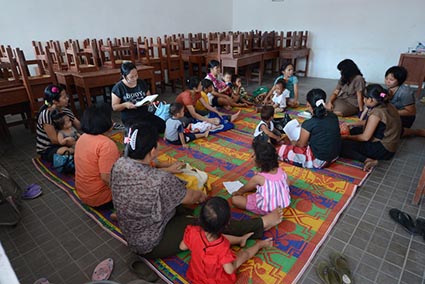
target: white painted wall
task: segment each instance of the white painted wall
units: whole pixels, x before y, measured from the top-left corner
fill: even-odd
[[[234,0],[233,13],[233,29],[247,31],[252,29],[286,31],[291,30],[310,30],[309,45],[311,49],[309,77],[338,78],[340,74],[336,68],[337,63],[346,58],[352,58],[357,64],[368,82],[383,82],[384,74],[387,68],[398,63],[400,53],[408,51],[408,47],[415,47],[418,41],[425,41],[425,0],[410,0],[406,1],[394,0],[359,0],[355,1],[333,0],[285,0],[281,2],[272,2],[272,0]]]
[[[10,45],[14,47],[19,47],[24,50],[29,58],[33,58],[32,40],[39,41],[96,38],[131,36],[161,36],[165,34],[196,32],[225,31],[230,30],[232,26],[232,5],[226,0],[203,1],[193,0],[174,1],[170,0],[82,0],[1,0],[0,35],[0,44]],[[222,15],[218,17],[208,17],[208,15]]]

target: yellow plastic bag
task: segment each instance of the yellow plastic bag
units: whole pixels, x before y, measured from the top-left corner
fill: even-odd
[[[211,189],[211,185],[207,173],[193,167],[187,163],[186,164],[184,168],[182,168],[182,173],[175,174],[175,176],[181,180],[186,182],[186,188],[189,189],[196,190],[200,190],[207,194]]]

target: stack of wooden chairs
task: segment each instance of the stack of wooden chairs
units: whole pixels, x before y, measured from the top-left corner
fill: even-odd
[[[192,76],[203,77],[207,71],[207,63],[213,59],[219,61],[223,69],[232,69],[235,74],[243,72],[248,80],[255,79],[261,84],[263,75],[267,70],[273,72],[285,61],[291,61],[296,71],[307,77],[309,56],[308,39],[308,31],[260,31],[256,30],[248,32],[221,32],[177,34],[167,35],[160,37],[128,37],[100,39],[69,40],[62,42],[55,40],[44,42],[32,41],[35,58],[28,61],[22,50],[8,46],[0,45],[0,133],[8,133],[8,127],[17,123],[23,123],[34,130],[34,121],[38,110],[43,101],[43,90],[49,83],[58,83],[54,72],[60,72],[68,74],[66,84],[70,89],[66,91],[70,95],[77,93],[73,85],[72,73],[94,72],[106,68],[119,68],[124,61],[130,61],[137,65],[141,64],[153,67],[155,85],[163,90],[170,85],[174,93],[176,87],[185,88],[185,77]],[[21,120],[10,123],[5,120],[7,114],[21,114]],[[301,58],[305,58],[306,64],[303,70],[297,70],[297,60]],[[77,113],[74,99],[84,100],[79,97],[70,100],[72,110]],[[103,90],[98,94],[104,94]]]

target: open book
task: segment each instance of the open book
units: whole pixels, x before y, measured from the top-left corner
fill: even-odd
[[[158,96],[158,94],[153,94],[155,95],[151,95],[147,96],[142,100],[135,103],[135,106],[138,107],[142,106],[146,104],[152,103]]]
[[[283,129],[286,134],[290,140],[291,141],[298,141],[301,131],[301,127],[299,123],[296,119],[293,119],[287,123]]]

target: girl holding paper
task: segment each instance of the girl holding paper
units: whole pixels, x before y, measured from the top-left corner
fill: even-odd
[[[341,139],[338,119],[336,115],[325,108],[326,94],[322,89],[311,89],[307,95],[307,106],[309,111],[313,114],[312,118],[304,121],[301,126],[301,132],[297,141],[291,141],[293,145],[282,145],[277,152],[281,160],[294,165],[305,168],[323,168],[329,165],[338,158],[341,146]]]

